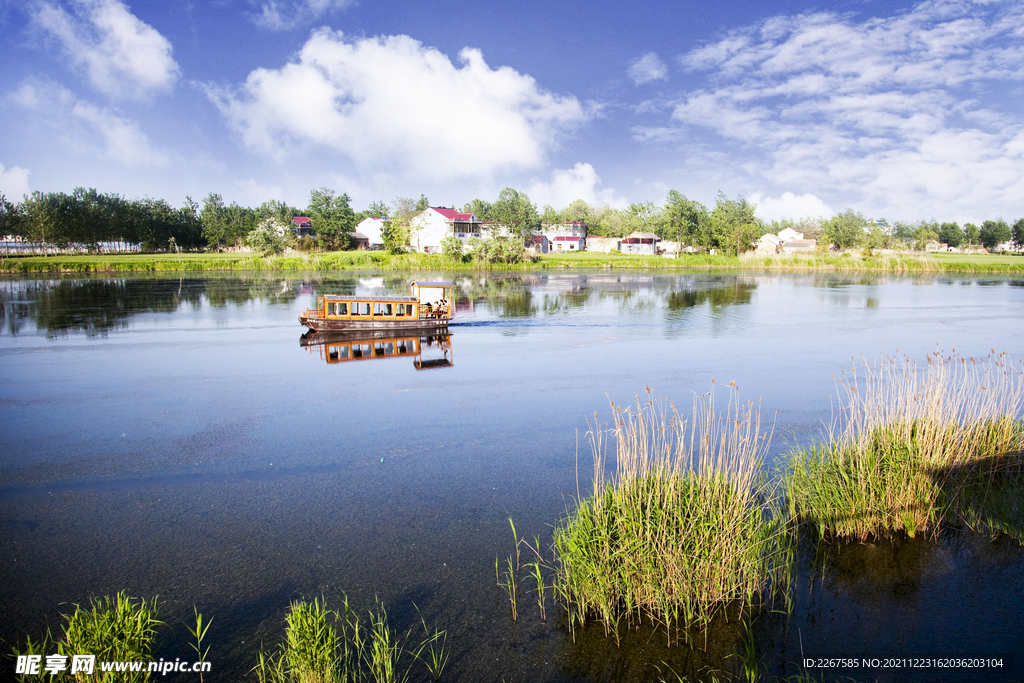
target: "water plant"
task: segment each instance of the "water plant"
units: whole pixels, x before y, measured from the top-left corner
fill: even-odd
[[[873,365],[864,360],[840,381],[841,410],[826,439],[794,454],[785,476],[791,516],[816,529],[819,536],[865,538],[898,534],[937,533],[943,525],[965,523],[976,529],[1010,533],[1024,539],[1024,459],[1024,424],[1020,421],[1024,398],[1024,368],[1005,355],[993,353],[983,360],[938,352],[929,355],[924,369],[909,357],[885,358]]]
[[[714,391],[695,398],[691,420],[686,419],[673,404],[647,397],[627,409],[612,404],[614,427],[606,432],[593,424],[588,434],[594,461],[594,494],[576,502],[576,507],[554,528],[555,590],[567,609],[570,629],[584,625],[591,616],[600,620],[607,632],[619,639],[619,625],[637,626],[646,619],[667,626],[670,644],[673,630],[706,627],[721,608],[738,602],[741,608],[767,599],[788,586],[793,549],[774,490],[761,468],[771,437],[761,432],[760,413],[750,404],[740,405],[735,384],[730,382],[728,408],[721,416],[714,409]],[[606,478],[607,451],[611,441],[615,449],[615,471]]]
[[[260,652],[254,672],[260,683],[361,683],[368,680],[377,683],[401,683],[408,679],[411,666],[401,669],[403,660],[421,661],[425,664],[434,680],[438,680],[448,659],[447,632],[435,629],[432,634],[420,616],[428,636],[413,650],[407,651],[402,641],[390,627],[385,607],[379,603],[369,612],[365,622],[351,609],[347,597],[343,597],[343,607],[340,611],[328,609],[325,599],[299,600],[292,603],[286,616],[285,639],[276,653]]]
[[[209,652],[209,647],[202,649],[203,642],[212,620],[207,621],[204,626],[203,617],[196,607],[193,607],[194,615],[194,627],[186,623],[186,628],[196,641],[189,644],[196,652],[200,663],[205,662]],[[200,669],[200,683],[203,683],[203,673]]]
[[[76,604],[74,613],[64,616],[63,636],[56,641],[59,654],[68,657],[75,655],[95,655],[97,661],[152,661],[157,631],[164,623],[160,617],[156,598],[150,601],[130,597],[123,591],[114,596],[91,599],[88,609]],[[125,683],[150,680],[150,672],[104,672],[98,670],[92,675],[80,673],[73,676],[71,680],[90,681],[119,681]]]

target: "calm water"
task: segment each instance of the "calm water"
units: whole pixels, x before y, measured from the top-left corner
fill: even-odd
[[[459,681],[658,680],[659,676],[736,668],[743,630],[734,620],[715,625],[700,648],[664,647],[662,633],[631,633],[617,649],[598,626],[569,637],[556,616],[541,624],[537,608],[524,604],[515,623],[494,580],[494,560],[511,552],[510,514],[521,534],[546,538],[577,492],[576,441],[580,435],[579,489],[587,493],[591,456],[582,444],[588,417],[609,418],[609,400],[626,404],[646,388],[685,407],[715,383],[734,381],[774,427],[773,458],[817,434],[830,416],[836,379],[856,358],[901,353],[920,358],[937,349],[984,356],[992,348],[1024,359],[1024,279],[789,275],[571,273],[457,277],[457,314],[447,346],[423,344],[420,370],[411,355],[330,363],[330,347],[302,347],[297,315],[323,293],[406,293],[410,278],[370,273],[310,279],[297,275],[1,281],[0,355],[0,635],[7,643],[57,624],[69,604],[120,591],[161,598],[172,616],[185,617],[195,605],[214,622],[207,638],[218,680],[237,680],[253,666],[260,644],[277,645],[289,600],[324,595],[336,604],[342,591],[361,609],[381,600],[402,632],[419,624],[414,603],[429,621],[448,630],[454,651],[447,678]],[[1024,679],[1024,552],[1014,543],[960,535],[937,544],[917,541],[835,547],[816,557],[805,555],[791,619],[763,614],[753,626],[758,655],[774,675],[794,675],[803,656],[1004,656],[1007,667],[995,678]],[[842,670],[862,680],[951,680],[956,671]],[[185,629],[174,620],[159,656],[189,658]]]

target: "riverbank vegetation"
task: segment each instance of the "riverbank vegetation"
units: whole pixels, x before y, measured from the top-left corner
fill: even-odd
[[[1024,372],[1002,354],[981,360],[937,353],[930,355],[923,370],[911,359],[886,359],[873,366],[863,363],[860,377],[856,371],[845,380],[843,410],[830,438],[793,455],[786,477],[786,488],[792,516],[817,530],[819,537],[850,537],[864,540],[871,536],[937,534],[944,525],[964,524],[993,533],[1008,532],[1019,538],[1024,530],[1024,501],[1019,495],[1024,474],[1024,425],[1020,420],[1024,399]]]
[[[564,600],[570,629],[583,626],[593,615],[618,640],[621,628],[635,627],[644,621],[664,625],[669,634],[705,627],[725,606],[754,604],[771,598],[786,587],[793,553],[778,501],[762,468],[770,436],[761,432],[760,413],[750,405],[740,406],[732,384],[728,409],[721,415],[715,414],[713,392],[695,400],[692,420],[685,419],[673,405],[648,398],[627,409],[612,405],[614,426],[607,434],[595,427],[590,431],[594,470],[594,495],[576,501],[576,508],[556,526],[553,539],[556,594]],[[615,462],[611,478],[606,477],[608,438],[614,442]]]
[[[291,251],[278,256],[246,253],[93,254],[9,257],[0,253],[0,274],[61,274],[226,271],[275,271],[326,272],[342,270],[421,271],[471,272],[476,271],[540,271],[552,269],[705,270],[925,273],[1024,273],[1024,257],[1007,255],[920,254],[906,253],[860,253],[761,256],[745,255],[741,257],[701,254],[682,254],[677,258],[593,252],[549,254],[531,257],[518,263],[482,263],[473,259],[455,260],[442,254],[388,254],[382,251],[350,251],[306,253]]]

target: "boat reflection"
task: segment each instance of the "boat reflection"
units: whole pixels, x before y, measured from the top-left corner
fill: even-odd
[[[300,345],[312,353],[315,347],[321,356],[328,364],[403,357],[412,358],[414,367],[418,370],[453,366],[451,335],[445,329],[428,335],[399,335],[393,330],[341,332],[307,332],[300,337]]]

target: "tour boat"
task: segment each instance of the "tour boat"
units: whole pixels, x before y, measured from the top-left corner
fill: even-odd
[[[298,319],[301,324],[316,332],[360,330],[435,330],[446,327],[452,318],[452,306],[450,298],[453,285],[447,282],[413,282],[411,296],[384,296],[328,295],[318,297],[316,310],[307,309]]]
[[[312,353],[314,348],[318,348],[321,358],[328,364],[403,357],[412,358],[414,366],[417,370],[452,366],[451,336],[445,331],[429,331],[423,336],[406,332],[364,331],[329,332],[308,332],[300,337],[300,344]]]

